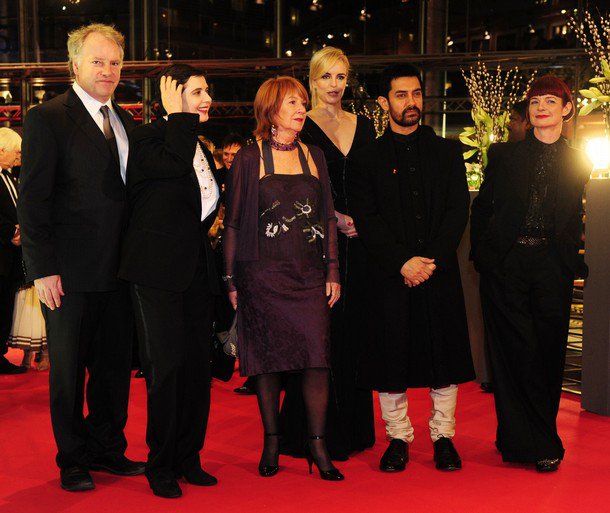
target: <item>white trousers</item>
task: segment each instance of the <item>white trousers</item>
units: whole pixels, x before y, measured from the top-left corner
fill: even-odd
[[[452,438],[455,433],[455,414],[458,386],[451,385],[446,387],[437,389],[430,388],[430,396],[432,404],[431,415],[429,419],[430,438],[434,441],[441,437]],[[414,440],[414,431],[408,415],[408,404],[407,393],[380,393],[379,397],[382,414],[386,427],[386,435],[388,439],[400,439],[410,443]]]

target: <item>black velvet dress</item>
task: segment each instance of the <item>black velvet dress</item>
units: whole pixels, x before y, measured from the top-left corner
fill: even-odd
[[[339,254],[339,266],[342,290],[340,299],[331,310],[330,346],[331,350],[331,381],[326,438],[330,456],[336,460],[346,460],[350,453],[372,447],[375,440],[372,392],[356,387],[356,372],[361,351],[364,343],[362,321],[366,316],[366,253],[358,238],[348,238],[339,232],[338,238]],[[356,130],[350,151],[345,156],[316,123],[308,117],[300,135],[303,142],[317,146],[323,151],[327,161],[334,203],[337,212],[350,214],[345,192],[345,179],[348,172],[350,158],[353,153],[375,139],[375,133],[372,122],[363,116],[358,116]],[[305,414],[299,374],[288,378],[280,420],[282,435],[282,453],[301,456],[306,434]]]

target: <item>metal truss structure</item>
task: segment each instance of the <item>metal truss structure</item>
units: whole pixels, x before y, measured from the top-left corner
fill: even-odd
[[[424,72],[444,72],[459,71],[484,60],[489,68],[500,64],[504,69],[517,66],[522,70],[545,69],[569,69],[576,77],[576,90],[583,70],[587,68],[588,62],[584,49],[561,49],[512,52],[468,53],[390,55],[360,55],[350,56],[350,62],[359,74],[376,74],[391,63],[407,62],[420,66]],[[34,89],[43,87],[48,84],[68,83],[70,79],[66,63],[0,63],[0,84],[21,86],[21,105],[0,106],[0,121],[20,122],[22,111],[36,104]],[[263,79],[283,74],[303,78],[307,75],[309,60],[304,58],[254,58],[250,59],[207,60],[180,61],[204,69],[208,77],[235,79],[253,77]],[[154,108],[151,104],[151,79],[156,77],[163,69],[178,61],[125,61],[122,73],[122,80],[142,81],[143,103],[124,105],[137,120],[146,120],[154,118]],[[435,98],[427,97],[427,113],[470,113],[470,102],[468,98]],[[230,119],[249,118],[253,117],[252,102],[226,102],[213,104],[211,113],[213,117]]]

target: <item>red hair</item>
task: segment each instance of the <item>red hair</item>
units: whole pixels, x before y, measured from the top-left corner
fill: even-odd
[[[256,139],[261,139],[265,140],[269,138],[271,127],[274,123],[274,119],[281,107],[283,100],[287,95],[292,94],[301,97],[306,103],[310,102],[306,89],[299,81],[292,77],[288,76],[281,76],[266,80],[259,89],[254,100],[254,114],[257,122],[257,126],[253,133]]]
[[[553,75],[545,75],[535,80],[528,91],[526,97],[529,106],[530,98],[537,96],[552,95],[561,99],[564,106],[569,102],[571,105],[571,111],[564,117],[564,121],[571,119],[575,111],[574,104],[571,92],[569,88],[565,82],[559,78]],[[528,118],[529,116],[529,108],[528,110]]]

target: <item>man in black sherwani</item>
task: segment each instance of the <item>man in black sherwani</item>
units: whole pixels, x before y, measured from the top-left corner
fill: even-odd
[[[383,136],[359,151],[348,174],[348,201],[358,234],[369,254],[370,292],[371,299],[369,344],[363,356],[359,376],[362,385],[379,391],[382,414],[390,443],[380,462],[380,470],[388,472],[402,471],[408,461],[408,444],[413,441],[413,430],[407,412],[407,388],[430,388],[432,409],[429,425],[434,448],[434,459],[438,470],[459,470],[462,463],[452,441],[455,430],[455,412],[458,384],[474,379],[463,295],[456,251],[468,220],[469,200],[464,164],[459,143],[439,138],[430,127],[419,125],[423,106],[422,84],[418,70],[406,63],[387,67],[381,75],[379,104],[389,115],[389,127]]]

